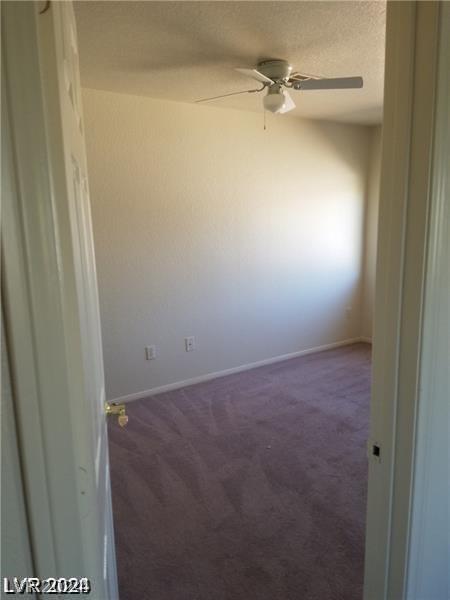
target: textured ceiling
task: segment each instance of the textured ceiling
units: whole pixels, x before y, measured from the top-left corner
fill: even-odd
[[[298,107],[290,115],[368,124],[381,122],[383,91],[385,24],[385,2],[257,1],[161,1],[90,1],[75,2],[79,41],[82,84],[87,87],[187,102],[197,99],[256,87],[251,80],[234,71],[234,67],[253,67],[260,59],[277,58],[288,59],[297,71],[328,77],[363,75],[365,88],[358,90],[291,92]],[[262,95],[246,94],[216,101],[213,105],[252,110],[262,110]]]

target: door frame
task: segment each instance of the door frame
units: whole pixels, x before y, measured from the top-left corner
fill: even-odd
[[[415,448],[411,537],[409,547],[406,597],[410,600],[419,600],[423,598],[448,598],[450,593],[450,533],[449,524],[450,478],[449,443],[450,427],[450,407],[449,403],[450,375],[448,368],[450,364],[449,344],[450,340],[450,265],[449,239],[450,219],[450,64],[450,3],[445,1],[442,5],[440,27],[439,73],[434,131],[432,178],[431,185],[431,204],[422,340],[422,353],[416,439]]]
[[[406,592],[412,509],[417,413],[420,388],[423,311],[429,237],[428,233],[429,215],[434,192],[431,187],[433,163],[434,123],[438,69],[441,3],[421,1],[388,2],[387,14],[385,89],[377,264],[373,346],[373,375],[369,447],[369,467],[364,600],[399,600],[405,598]],[[380,457],[374,456],[373,446],[380,447]]]
[[[19,451],[23,471],[26,509],[29,519],[31,552],[35,568],[34,576],[57,573],[59,547],[55,533],[56,513],[59,509],[58,502],[52,495],[50,466],[48,462],[49,429],[45,430],[43,424],[51,411],[50,400],[67,397],[66,386],[60,375],[64,354],[58,358],[54,354],[56,347],[62,347],[64,335],[59,326],[61,321],[61,298],[58,279],[55,275],[58,271],[57,244],[52,215],[53,198],[46,141],[42,87],[35,25],[28,11],[9,10],[11,5],[2,2],[2,132],[9,151],[11,172],[8,178],[16,185],[2,199],[2,298],[6,344],[11,373],[12,392],[17,420]],[[48,351],[50,361],[54,361],[54,370],[42,362],[41,355]],[[51,423],[56,427],[53,416]]]
[[[386,85],[377,277],[373,347],[374,356],[370,443],[367,537],[366,542],[365,600],[404,599],[410,524],[423,305],[432,158],[433,126],[439,29],[439,2],[388,2],[386,65]],[[6,72],[6,122],[2,122],[2,132],[9,130],[17,190],[15,198],[4,202],[2,245],[8,245],[8,254],[2,253],[2,299],[4,303],[8,359],[11,369],[33,558],[37,577],[63,573],[72,559],[67,529],[77,536],[75,501],[82,485],[76,474],[76,459],[69,436],[61,434],[61,423],[70,423],[72,391],[66,374],[72,367],[67,349],[73,341],[68,339],[63,317],[64,290],[59,258],[51,164],[48,151],[35,10],[31,19],[28,2],[19,2],[8,17],[8,27],[3,30],[2,66]],[[381,446],[380,460],[370,454],[372,443]],[[57,484],[62,480],[67,484],[63,491]],[[2,3],[2,14],[9,4]]]
[[[71,246],[71,217],[68,199],[68,188],[61,185],[61,156],[56,156],[51,133],[58,129],[60,115],[48,105],[49,86],[44,72],[45,58],[53,41],[51,29],[43,37],[40,19],[52,19],[53,2],[1,2],[2,53],[2,131],[10,156],[9,173],[14,184],[4,196],[2,230],[2,300],[6,343],[16,418],[32,559],[35,572],[28,574],[43,579],[50,577],[88,577],[92,583],[92,597],[100,600],[118,598],[113,531],[98,522],[93,493],[95,476],[92,448],[86,442],[89,436],[80,409],[86,391],[83,367],[83,347],[80,333],[76,326],[80,318],[76,294],[75,266]],[[109,472],[103,515],[110,514]],[[105,582],[110,590],[106,595]]]

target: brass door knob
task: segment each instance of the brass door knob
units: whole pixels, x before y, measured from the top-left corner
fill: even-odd
[[[105,411],[106,415],[117,415],[119,425],[122,427],[126,426],[128,422],[128,417],[126,414],[125,404],[115,404],[105,403]]]

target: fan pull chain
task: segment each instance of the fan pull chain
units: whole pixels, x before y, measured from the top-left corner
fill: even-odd
[[[264,130],[265,132],[267,128],[266,125],[266,111],[264,108],[263,112],[264,118]]]

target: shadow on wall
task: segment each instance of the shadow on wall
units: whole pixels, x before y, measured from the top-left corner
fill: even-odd
[[[302,120],[288,117],[270,119],[268,131],[263,130],[260,114],[177,103],[84,89],[88,159],[99,284],[107,391],[109,399],[280,355],[360,336],[361,288],[365,195],[370,134],[368,127]],[[185,353],[184,336],[196,335],[197,351]],[[157,344],[157,360],[145,361],[144,347]]]

